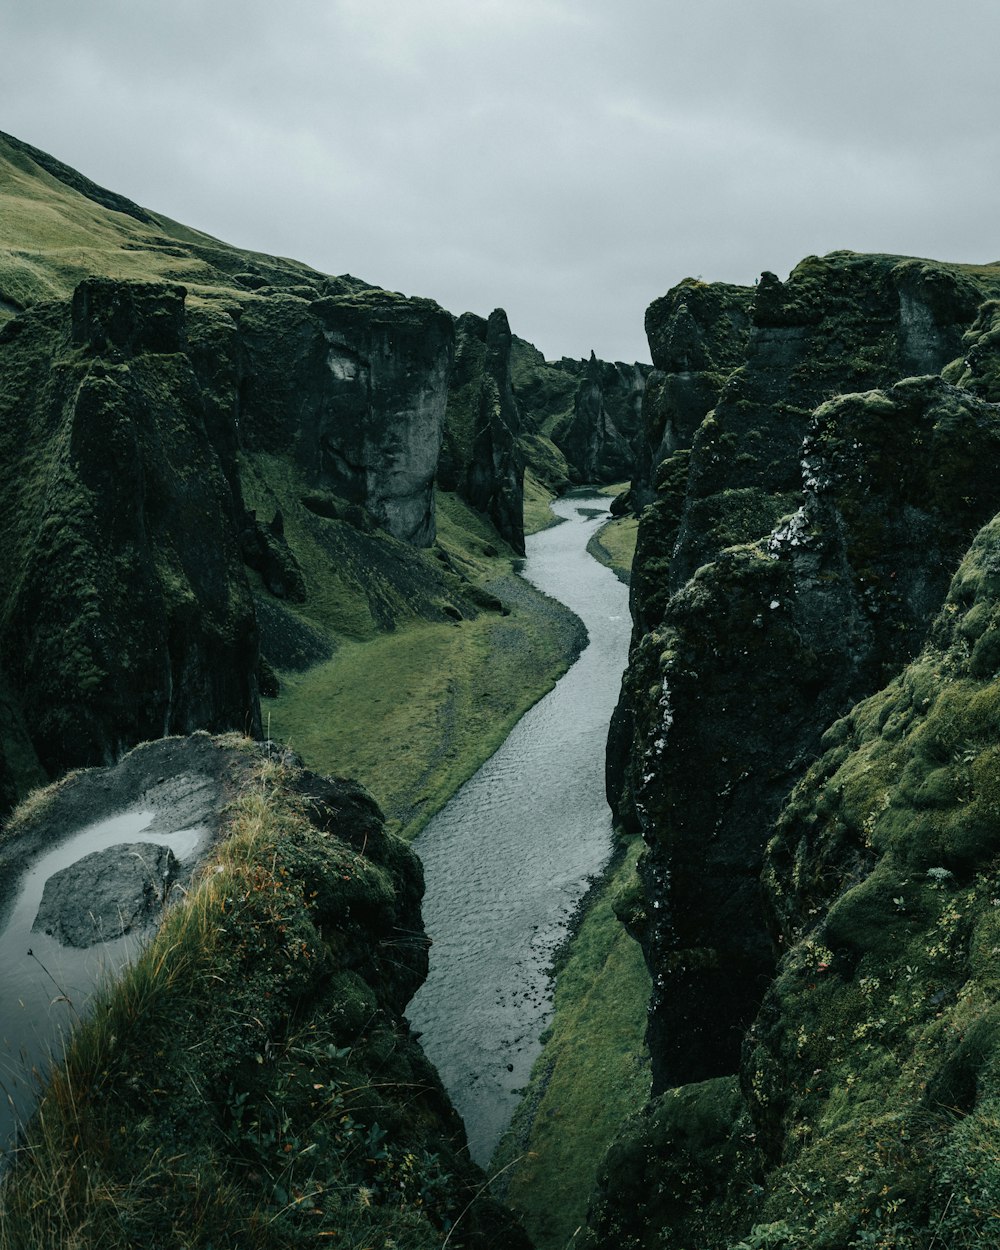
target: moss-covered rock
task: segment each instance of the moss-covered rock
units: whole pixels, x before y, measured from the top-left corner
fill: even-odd
[[[462,1125],[400,1013],[426,971],[427,943],[420,921],[421,872],[414,853],[386,832],[375,802],[359,786],[306,773],[276,750],[243,745],[216,745],[214,767],[231,792],[215,857],[185,899],[169,909],[159,934],[130,970],[97,1001],[49,1083],[17,1164],[3,1179],[4,1238],[17,1247],[182,1245],[283,1250],[334,1237],[353,1247],[391,1241],[414,1248],[440,1245],[526,1247],[528,1242],[511,1216],[485,1195],[485,1178],[469,1160]],[[88,790],[122,798],[100,773],[88,773],[80,786],[60,789],[33,821],[36,839]],[[161,776],[166,745],[142,747],[123,763],[133,782]]]
[[[441,487],[455,492],[492,521],[501,535],[519,555],[524,553],[523,493],[524,461],[521,445],[522,417],[511,383],[511,333],[504,310],[496,309],[487,321],[468,312],[456,322],[456,358],[450,386],[443,444],[437,473]]]
[[[641,452],[641,412],[649,369],[645,364],[599,361],[592,351],[590,359],[547,361],[533,345],[514,337],[512,353],[512,379],[525,422],[522,445],[534,473],[557,494],[570,483],[610,483],[627,480],[634,474]],[[546,444],[554,450],[557,462],[544,450]]]
[[[28,733],[42,764],[52,773],[72,763],[102,763],[138,740],[196,728],[260,727],[256,688],[257,630],[237,540],[240,510],[205,424],[203,393],[183,345],[183,291],[145,284],[134,290],[96,281],[82,286],[74,307],[50,306],[21,314],[22,331],[0,343],[0,432],[3,472],[0,494],[7,538],[3,551],[4,626],[0,640],[10,687],[17,693]]]
[[[756,289],[744,364],[732,372],[694,437],[686,472],[676,453],[662,462],[657,499],[642,517],[635,573],[636,642],[609,744],[609,792],[623,823],[643,831],[651,847],[640,870],[647,894],[645,945],[656,985],[650,1029],[655,1079],[659,1086],[733,1071],[742,1034],[766,985],[772,958],[757,884],[761,855],[782,800],[811,757],[824,728],[913,657],[969,537],[1000,505],[988,466],[995,462],[998,428],[993,407],[937,378],[915,379],[816,405],[822,398],[863,378],[888,383],[915,364],[939,369],[961,342],[962,318],[975,319],[975,300],[988,294],[998,274],[896,259],[837,254],[803,261],[785,285],[767,275]],[[658,350],[706,365],[705,331],[681,306],[692,297],[676,292]]]

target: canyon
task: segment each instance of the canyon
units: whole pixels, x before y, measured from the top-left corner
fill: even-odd
[[[496,309],[486,318],[226,245],[127,201],[17,139],[0,135],[4,236],[0,264],[0,810],[0,852],[17,865],[66,837],[91,791],[123,811],[194,753],[222,786],[211,851],[122,984],[99,997],[49,1081],[2,1189],[9,1246],[100,1245],[116,1219],[150,1244],[289,1246],[335,1229],[348,1246],[393,1237],[399,1244],[769,1250],[990,1246],[1000,1214],[997,993],[1000,548],[1000,268],[846,252],[804,259],[783,282],[766,271],[752,288],[684,279],[647,310],[651,365],[546,359]],[[404,1015],[428,968],[420,865],[408,844],[574,660],[583,642],[577,622],[514,575],[529,534],[552,522],[547,501],[585,482],[621,486],[611,523],[638,535],[629,577],[632,647],[607,740],[606,785],[619,853],[581,912],[574,947],[611,908],[641,950],[649,981],[621,977],[621,1003],[647,1011],[644,1106],[608,1131],[600,1166],[574,1153],[574,1135],[600,1108],[545,1103],[566,1056],[542,1049],[521,1120],[495,1157],[493,1185],[468,1158],[464,1128]],[[545,1216],[565,1199],[559,1174],[533,1162],[554,1121],[575,1175],[573,1228]]]

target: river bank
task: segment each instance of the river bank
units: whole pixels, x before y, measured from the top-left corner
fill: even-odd
[[[415,844],[426,868],[425,924],[432,940],[430,977],[406,1011],[466,1123],[473,1158],[487,1162],[529,1078],[552,1009],[551,962],[591,881],[602,872],[611,851],[611,822],[604,796],[604,743],[627,652],[629,625],[626,589],[613,574],[586,554],[586,543],[607,518],[607,499],[576,495],[557,500],[553,508],[565,523],[533,536],[522,572],[529,581],[576,612],[586,625],[590,644],[555,689],[522,718],[498,751],[433,820]]]

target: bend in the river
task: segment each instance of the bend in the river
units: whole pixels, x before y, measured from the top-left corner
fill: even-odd
[[[591,880],[605,867],[611,848],[611,820],[604,789],[606,736],[627,656],[630,628],[627,587],[585,550],[588,540],[607,518],[607,497],[577,494],[556,501],[552,508],[565,522],[530,537],[522,574],[542,591],[570,607],[584,622],[590,640],[577,661],[549,694],[523,717],[500,748],[430,823],[415,844],[425,868],[424,920],[432,942],[429,977],[406,1011],[465,1121],[473,1158],[486,1164],[506,1127],[541,1047],[540,1037],[552,1013],[551,961]]]

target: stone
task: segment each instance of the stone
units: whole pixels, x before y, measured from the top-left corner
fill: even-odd
[[[170,848],[154,843],[138,842],[117,845],[89,854],[53,875],[46,881],[33,930],[51,935],[67,946],[86,948],[144,928],[158,917],[178,869],[177,861]]]

